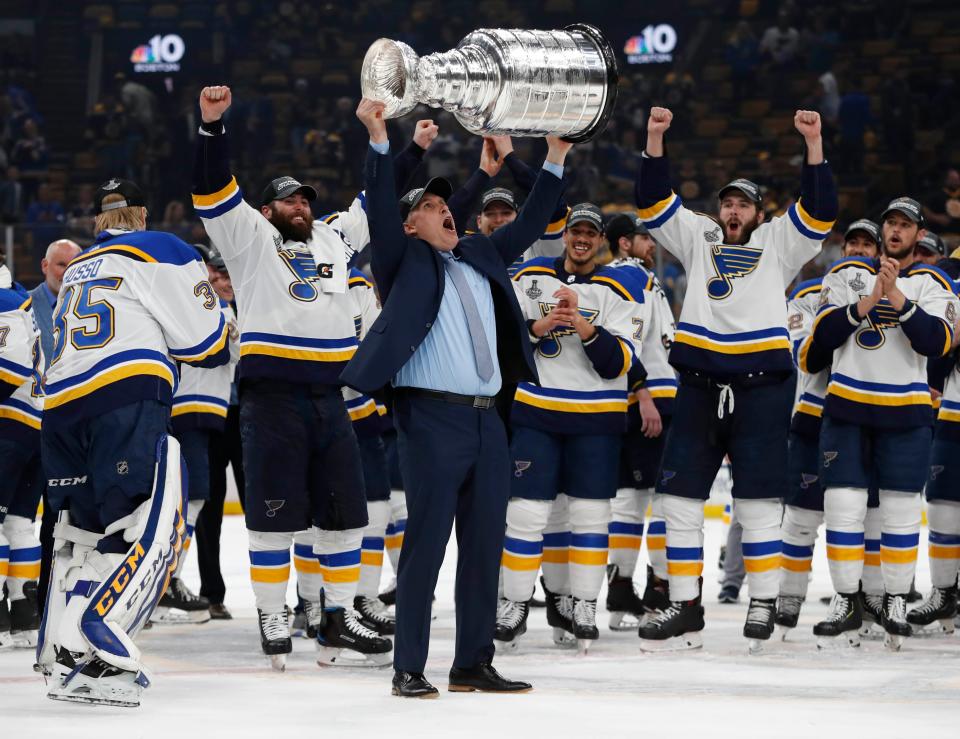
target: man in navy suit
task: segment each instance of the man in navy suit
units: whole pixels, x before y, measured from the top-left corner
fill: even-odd
[[[348,385],[368,394],[390,383],[395,387],[394,417],[408,506],[407,527],[399,561],[393,695],[432,698],[439,694],[423,675],[428,650],[432,596],[454,519],[459,550],[455,591],[457,626],[455,656],[449,679],[449,691],[527,692],[531,685],[502,678],[492,666],[498,573],[510,484],[509,456],[505,430],[494,401],[502,386],[522,380],[537,382],[529,333],[506,269],[544,232],[562,191],[563,162],[571,144],[552,137],[546,161],[525,205],[514,222],[490,234],[459,237],[446,201],[453,189],[442,177],[397,199],[382,104],[363,99],[356,113],[371,134],[365,169],[367,215],[371,233],[372,267],[384,308],[340,378]]]
[[[44,281],[30,291],[34,316],[40,332],[45,372],[54,354],[54,348],[52,317],[61,286],[64,273],[68,265],[81,251],[81,247],[69,239],[60,239],[49,244],[41,264]],[[41,544],[41,570],[38,585],[38,591],[41,595],[46,593],[50,567],[52,558],[53,530],[58,513],[49,507],[45,489],[43,495],[43,514],[39,536]],[[38,610],[41,616],[45,603],[45,597],[40,597],[38,601]]]

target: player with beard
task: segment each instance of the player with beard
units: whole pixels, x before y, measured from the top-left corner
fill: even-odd
[[[930,458],[933,414],[927,375],[928,357],[941,357],[951,350],[958,306],[949,277],[938,269],[915,262],[915,243],[925,235],[921,204],[905,196],[892,201],[882,215],[883,250],[879,259],[841,259],[823,279],[821,301],[808,353],[832,352],[832,367],[824,407],[820,439],[820,475],[823,487],[828,562],[835,593],[827,618],[813,627],[821,646],[848,643],[856,647],[863,615],[859,589],[864,559],[864,525],[869,487],[878,486],[881,524],[880,560],[884,591],[881,618],[888,648],[897,650],[912,630],[906,618],[906,601],[915,572],[921,513],[921,494],[928,474],[925,466],[908,462]]]
[[[680,373],[680,386],[656,488],[664,510],[671,605],[639,627],[644,649],[694,648],[702,645],[703,611],[700,601],[700,577],[702,573],[704,504],[725,454],[732,460],[734,512],[743,527],[743,553],[751,599],[744,630],[753,652],[772,634],[779,582],[781,498],[786,487],[787,445],[793,371],[784,295],[788,284],[804,264],[818,254],[838,211],[837,195],[830,167],[824,158],[820,116],[817,112],[798,110],[793,121],[806,146],[801,179],[801,198],[782,216],[765,222],[759,186],[745,179],[736,179],[720,191],[717,219],[688,210],[672,190],[663,139],[673,117],[668,109],[653,107],[649,115],[646,144],[635,190],[641,218],[656,240],[677,257],[688,275],[688,286],[669,361]]]
[[[228,267],[240,312],[240,415],[251,579],[257,603],[262,648],[279,670],[293,647],[284,605],[294,533],[311,529],[313,545],[296,555],[309,561],[300,582],[309,624],[316,628],[320,664],[382,665],[390,661],[391,642],[363,625],[353,609],[360,572],[362,535],[368,521],[359,451],[340,389],[339,374],[357,349],[354,302],[348,292],[349,264],[370,240],[362,192],[345,210],[314,221],[309,204],[318,197],[314,189],[288,176],[275,178],[266,187],[255,209],[246,203],[230,170],[227,132],[222,117],[233,101],[229,87],[205,87],[199,96],[202,121],[197,142],[193,204]],[[412,163],[401,153],[397,179],[404,182],[437,132],[431,121],[417,123]]]

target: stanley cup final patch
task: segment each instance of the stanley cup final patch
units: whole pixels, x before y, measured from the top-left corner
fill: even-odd
[[[532,300],[536,300],[542,296],[542,290],[538,288],[537,280],[533,280],[530,286],[525,292],[528,298]]]

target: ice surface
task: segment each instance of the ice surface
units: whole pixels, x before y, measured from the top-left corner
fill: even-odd
[[[438,587],[428,676],[441,690],[439,701],[402,700],[389,695],[391,670],[318,668],[311,641],[297,638],[285,674],[272,673],[260,650],[247,571],[246,537],[241,516],[230,516],[223,523],[223,554],[228,604],[236,619],[193,626],[154,627],[138,639],[154,681],[139,709],[106,708],[53,702],[46,698],[43,680],[31,672],[33,653],[23,650],[0,652],[0,737],[12,739],[58,736],[133,739],[140,737],[278,737],[413,736],[554,737],[644,736],[655,737],[817,737],[825,729],[833,736],[916,737],[941,729],[945,736],[960,736],[960,637],[908,640],[899,654],[885,653],[881,643],[864,641],[861,649],[819,655],[810,628],[827,610],[817,599],[831,591],[822,547],[818,547],[809,598],[790,642],[770,642],[764,655],[750,657],[740,632],[745,616],[745,588],[739,605],[717,604],[716,560],[721,532],[720,521],[707,521],[705,596],[707,623],[701,652],[641,655],[635,632],[611,633],[606,627],[606,612],[597,615],[603,629],[588,658],[554,648],[542,609],[532,611],[529,630],[517,654],[500,656],[495,663],[505,675],[533,682],[534,693],[511,696],[446,693],[445,687],[453,646],[452,589],[455,555],[453,542]],[[922,591],[929,587],[925,551],[921,551],[917,582]],[[187,583],[196,590],[198,579],[194,553],[184,569]]]

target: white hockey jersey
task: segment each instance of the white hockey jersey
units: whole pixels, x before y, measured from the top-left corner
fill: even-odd
[[[819,253],[822,240],[828,235],[834,222],[817,220],[804,208],[804,198],[791,206],[786,214],[758,225],[745,245],[724,245],[722,228],[714,218],[685,209],[678,195],[670,191],[665,157],[643,159],[638,193],[670,193],[658,201],[638,202],[639,214],[655,239],[677,257],[687,274],[687,290],[670,357],[674,368],[720,377],[757,372],[792,372],[792,363],[784,297],[789,284],[803,265]],[[815,178],[818,186],[811,191],[829,191],[833,201],[826,207],[834,213],[836,197],[826,163],[813,167],[805,167],[804,176]]]
[[[266,378],[313,384],[340,384],[337,378],[358,347],[354,323],[354,305],[348,294],[348,262],[370,242],[362,194],[354,200],[348,210],[314,221],[310,243],[286,240],[260,212],[246,203],[235,178],[230,175],[225,133],[213,136],[201,130],[200,166],[192,205],[229,269],[239,311],[241,357],[240,378]]]
[[[577,292],[579,312],[599,329],[596,337],[585,345],[573,328],[558,328],[536,341],[534,353],[540,384],[520,383],[516,392],[511,414],[512,423],[554,432],[581,434],[623,433],[626,429],[628,393],[628,373],[641,354],[643,331],[650,323],[651,309],[640,290],[631,291],[628,282],[616,270],[600,269],[587,276],[567,275],[563,269],[563,259],[538,258],[523,265],[514,276],[514,286],[521,309],[528,321],[538,320],[548,314],[558,302],[553,293],[565,286]]]
[[[143,399],[155,399],[170,405],[177,382],[176,361],[206,366],[219,366],[229,360],[227,325],[196,250],[166,232],[101,232],[95,244],[76,257],[65,272],[53,318],[54,354],[44,377],[44,423],[68,423]]]
[[[233,308],[220,298],[219,305],[228,329],[230,359],[228,363],[214,368],[201,368],[184,364],[180,366],[180,379],[173,401],[171,416],[172,428],[177,431],[193,428],[198,428],[222,431],[227,417],[236,365],[240,357],[238,324]]]
[[[835,346],[824,411],[827,415],[848,422],[887,428],[907,428],[932,424],[932,404],[927,375],[927,356],[941,356],[950,350],[959,303],[953,292],[950,278],[937,268],[916,264],[900,272],[896,285],[909,301],[902,315],[884,298],[863,320],[855,321],[850,307],[872,292],[878,269],[878,260],[850,258],[837,262],[823,279],[820,308],[813,329],[813,343],[827,348]]]
[[[345,386],[341,390],[354,430],[359,438],[380,435],[385,427],[386,407],[381,404],[377,404],[374,398]],[[380,308],[373,283],[360,270],[352,269],[349,278],[349,294],[355,305],[354,321],[358,341],[362,341],[369,329],[380,313]]]
[[[41,378],[43,362],[39,331],[32,312],[30,295],[21,287],[16,285],[11,288],[0,290],[0,437],[22,442],[36,437],[40,430],[43,405]]]
[[[818,436],[830,372],[829,367],[813,372],[809,371],[806,361],[806,353],[809,348],[809,340],[820,303],[822,284],[822,277],[800,283],[795,289],[788,300],[787,308],[788,320],[792,350],[798,373],[796,400],[792,422],[792,430],[807,436]]]
[[[669,362],[669,352],[674,340],[675,323],[668,299],[658,279],[653,272],[646,269],[638,259],[623,258],[612,261],[607,267],[611,269],[621,269],[643,285],[644,299],[650,306],[650,320],[643,336],[640,358],[647,375],[643,385],[649,392],[660,414],[671,415],[678,387],[676,374]],[[635,409],[637,399],[632,393],[630,399],[631,410]]]

